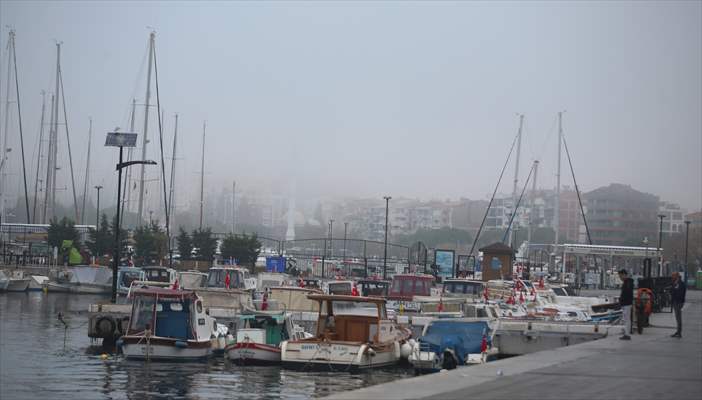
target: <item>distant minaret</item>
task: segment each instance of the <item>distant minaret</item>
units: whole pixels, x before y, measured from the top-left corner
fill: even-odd
[[[288,211],[287,218],[287,229],[285,238],[287,242],[288,241],[295,240],[295,191],[296,193],[294,180],[291,184],[291,189],[289,197]]]

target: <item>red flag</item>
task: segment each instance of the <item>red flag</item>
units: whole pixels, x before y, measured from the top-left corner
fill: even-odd
[[[359,293],[357,288],[356,285],[354,285],[352,286],[351,295],[354,296],[359,296]]]
[[[174,290],[178,290],[179,288],[179,284],[177,279],[176,279],[173,284],[172,289]]]
[[[225,277],[225,286],[228,290],[230,287],[230,276],[228,272]]]
[[[481,346],[481,353],[485,353],[486,352],[488,348],[487,337],[485,333],[484,333],[482,337]]]

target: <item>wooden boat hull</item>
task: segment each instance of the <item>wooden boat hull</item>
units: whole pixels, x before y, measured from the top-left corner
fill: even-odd
[[[231,362],[241,365],[279,365],[281,362],[281,350],[276,346],[269,345],[251,342],[243,342],[228,346],[225,350],[225,353]]]
[[[210,340],[202,341],[189,340],[185,341],[180,341],[168,338],[153,337],[148,340],[141,336],[123,336],[120,342],[122,351],[126,359],[139,360],[172,361],[189,361],[205,359],[211,355],[211,344]]]
[[[281,344],[281,360],[284,367],[292,369],[315,370],[353,371],[385,367],[397,364],[400,359],[400,346],[399,342],[390,343],[381,348],[372,348],[367,344],[347,342],[324,341],[320,342],[312,341],[286,341]]]

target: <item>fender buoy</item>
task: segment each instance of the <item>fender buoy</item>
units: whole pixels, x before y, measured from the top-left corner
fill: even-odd
[[[107,316],[103,316],[98,318],[95,324],[96,333],[97,333],[101,336],[105,337],[109,337],[113,336],[116,328],[116,325],[112,317]]]

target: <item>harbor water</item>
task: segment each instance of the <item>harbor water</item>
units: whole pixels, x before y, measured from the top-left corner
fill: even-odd
[[[173,363],[128,361],[103,349],[100,343],[87,337],[88,304],[109,300],[104,297],[56,293],[28,292],[27,293],[0,293],[0,399],[61,399],[143,399],[147,398],[218,399],[264,399],[271,398],[304,399],[318,397],[413,376],[411,369],[401,367],[357,373],[309,372],[290,371],[277,367],[241,367],[230,363],[220,355],[199,363]],[[57,318],[60,312],[68,327]]]

